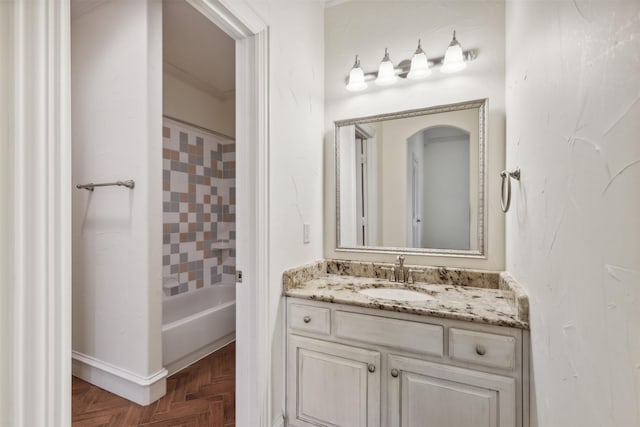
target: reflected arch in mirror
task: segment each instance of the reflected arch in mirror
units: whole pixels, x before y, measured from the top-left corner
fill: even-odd
[[[470,130],[451,125],[434,125],[422,129],[407,138],[407,176],[406,239],[408,248],[436,248],[456,250],[471,250],[475,242],[473,238],[477,231],[473,224],[470,194],[477,178],[469,173],[470,167]]]

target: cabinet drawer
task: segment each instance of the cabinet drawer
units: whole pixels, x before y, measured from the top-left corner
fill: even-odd
[[[353,313],[341,311],[335,311],[335,336],[340,338],[351,339],[362,342],[387,346],[395,348],[443,357],[443,326],[434,325]]]
[[[513,337],[453,328],[452,328],[449,331],[449,354],[451,359],[463,362],[467,362],[484,366],[512,370],[515,366],[516,350],[515,345],[517,340]]]
[[[289,324],[291,329],[319,334],[328,335],[330,334],[330,311],[328,308],[324,308],[295,304],[290,304],[289,309]]]

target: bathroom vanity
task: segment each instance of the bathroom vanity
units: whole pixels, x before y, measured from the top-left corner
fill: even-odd
[[[335,121],[333,201],[329,197],[328,228],[327,256],[333,258],[284,272],[283,293],[286,297],[287,360],[286,365],[286,418],[288,426],[379,427],[529,427],[529,370],[528,298],[520,285],[505,272],[489,271],[504,266],[504,244],[501,240],[504,219],[498,211],[489,207],[488,187],[499,175],[499,161],[488,166],[489,146],[488,129],[489,99],[474,100]],[[420,265],[404,265],[405,257]],[[448,265],[456,268],[432,267],[426,265]]]
[[[412,284],[387,280],[394,265],[346,261],[328,260],[285,272],[283,279],[287,310],[287,421],[289,426],[393,427],[398,426],[526,426],[528,417],[528,305],[526,296],[518,284],[506,274],[457,269],[425,268],[415,269]]]

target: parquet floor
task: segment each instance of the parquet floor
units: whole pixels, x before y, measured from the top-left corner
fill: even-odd
[[[170,427],[185,426],[230,427],[235,425],[235,343],[232,343],[183,370],[167,378],[167,395],[145,408],[74,377],[72,381],[72,414],[74,427],[119,426],[137,426]]]

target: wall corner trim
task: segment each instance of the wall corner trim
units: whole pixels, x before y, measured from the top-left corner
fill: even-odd
[[[146,406],[163,396],[166,391],[166,378],[169,372],[163,368],[148,376],[142,376],[77,351],[72,351],[72,371],[73,375],[108,391],[123,397],[140,405]]]
[[[271,426],[274,427],[284,427],[285,423],[285,419],[284,415],[279,415],[272,421]]]
[[[66,426],[71,425],[71,249],[71,186],[70,44],[69,0],[39,2],[10,0],[0,2],[0,56],[0,145],[2,152],[0,165],[0,339],[0,426]]]

